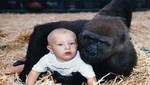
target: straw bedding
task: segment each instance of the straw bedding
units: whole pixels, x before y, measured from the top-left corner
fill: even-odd
[[[4,68],[8,68],[12,66],[13,63],[17,60],[24,60],[25,58],[26,53],[29,39],[31,33],[32,33],[34,25],[50,22],[54,22],[64,20],[68,20],[68,21],[80,19],[91,19],[97,13],[92,13],[90,12],[86,13],[80,12],[82,13],[62,13],[58,14],[54,13],[50,13],[32,14],[9,14],[11,13],[0,14],[0,69]],[[117,78],[111,81],[106,82],[101,85],[150,85],[150,32],[150,11],[142,11],[140,12],[133,12],[133,14],[130,31],[131,39],[134,45],[137,52],[138,58],[138,62],[132,73],[129,77],[117,76]],[[17,78],[18,80],[18,74],[5,75],[2,73],[0,73],[0,85],[23,85],[16,81]],[[56,85],[53,80],[50,76],[46,75],[41,80],[37,81],[37,85]],[[51,79],[49,82],[49,78]]]

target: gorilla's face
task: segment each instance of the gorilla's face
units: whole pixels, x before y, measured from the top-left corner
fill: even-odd
[[[81,55],[84,61],[88,63],[93,63],[91,62],[95,63],[93,62],[99,62],[99,61],[104,59],[101,58],[104,58],[99,56],[106,56],[110,55],[110,54],[112,50],[113,38],[99,35],[100,34],[97,34],[88,30],[85,30],[81,35],[80,40],[83,47],[80,52],[81,52]]]
[[[81,57],[86,63],[95,63],[99,62],[100,63],[106,60],[117,50],[121,50],[121,45],[125,40],[125,35],[124,33],[126,28],[120,19],[108,18],[97,18],[99,19],[94,19],[89,22],[85,25],[83,30],[80,34],[79,39],[80,45],[82,45],[82,48],[80,49]]]

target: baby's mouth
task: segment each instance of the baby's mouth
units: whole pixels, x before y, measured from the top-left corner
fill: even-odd
[[[67,56],[69,56],[73,53],[69,52],[65,52],[66,57]]]

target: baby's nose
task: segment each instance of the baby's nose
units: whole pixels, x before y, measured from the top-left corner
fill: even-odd
[[[68,44],[66,44],[65,47],[65,49],[70,49],[70,45]]]

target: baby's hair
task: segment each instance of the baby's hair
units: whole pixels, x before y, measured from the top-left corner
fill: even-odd
[[[69,30],[65,28],[58,28],[54,30],[48,35],[47,39],[48,43],[48,44],[52,42],[53,35],[56,33],[59,33],[64,34],[69,32],[72,33],[75,38],[76,38],[76,34],[70,30]]]

